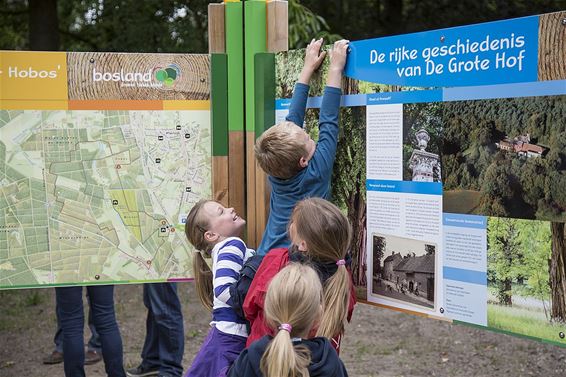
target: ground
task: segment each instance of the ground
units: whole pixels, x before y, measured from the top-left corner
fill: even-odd
[[[358,304],[343,341],[341,356],[351,376],[402,376],[406,377],[429,376],[529,376],[562,377],[566,375],[566,348],[559,347],[470,327],[422,318],[366,305]],[[0,291],[0,377],[25,376],[31,377],[48,376],[58,377],[63,375],[62,365],[45,366],[41,362],[42,357],[52,351],[52,338],[55,330],[54,289],[37,289],[33,290]],[[135,366],[139,361],[139,355],[145,334],[145,310],[142,300],[142,287],[138,285],[117,286],[115,296],[117,314],[124,344],[124,361],[127,367]],[[210,315],[199,305],[193,283],[178,283],[183,306],[185,329],[185,351],[183,364],[187,368],[204,338]],[[85,367],[88,377],[100,377],[105,376],[103,363]]]

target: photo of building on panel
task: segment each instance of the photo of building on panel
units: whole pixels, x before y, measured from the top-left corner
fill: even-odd
[[[443,104],[444,132],[442,155],[443,179],[443,202],[444,212],[477,214],[486,216],[505,217],[562,222],[566,222],[566,131],[564,127],[564,114],[566,110],[566,96],[536,97],[447,102]]]
[[[409,304],[432,309],[435,307],[435,272],[437,244],[393,236],[373,233],[371,246],[373,262],[372,295],[403,302]]]

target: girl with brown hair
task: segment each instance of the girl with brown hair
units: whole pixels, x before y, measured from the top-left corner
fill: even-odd
[[[319,275],[324,290],[324,309],[316,334],[330,339],[334,348],[338,351],[346,320],[350,320],[355,303],[355,293],[350,273],[346,262],[351,239],[351,227],[345,215],[332,203],[320,198],[311,198],[300,201],[294,208],[288,228],[288,232],[292,245],[290,249],[284,248],[274,249],[268,252],[257,271],[244,302],[244,312],[251,326],[251,332],[248,338],[247,345],[267,334],[274,334],[264,319],[264,300],[269,282],[275,274],[291,261],[306,262],[311,264]]]
[[[244,348],[248,334],[246,320],[237,315],[229,304],[231,299],[230,289],[236,282],[243,264],[254,252],[246,247],[245,243],[238,237],[242,232],[246,222],[237,214],[233,208],[226,208],[219,202],[208,200],[200,200],[191,210],[186,220],[185,233],[190,243],[197,249],[193,261],[193,266],[197,291],[200,299],[204,306],[212,311],[211,329],[193,362],[185,377],[197,376],[202,377],[218,377],[225,376],[230,366]],[[203,256],[212,256],[212,270],[208,267]]]

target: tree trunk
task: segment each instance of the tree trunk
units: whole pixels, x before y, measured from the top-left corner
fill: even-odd
[[[364,201],[360,199],[358,204],[359,204],[357,220],[356,224],[354,226],[354,237],[356,241],[356,247],[359,251],[358,258],[359,265],[361,268],[357,269],[358,273],[356,279],[357,285],[362,286],[367,286],[367,255],[366,251],[367,247],[366,242],[366,206]]]
[[[352,194],[351,198],[348,202],[348,218],[352,226],[352,239],[351,243],[352,257],[352,268],[354,285],[359,286],[366,286],[367,282],[366,275],[367,268],[366,253],[366,203],[362,198],[361,191],[363,188],[358,187],[356,191]]]
[[[512,304],[512,283],[511,279],[504,279],[506,280],[499,281],[498,297],[500,305],[511,306]]]
[[[57,15],[57,0],[29,0],[29,42],[30,50],[39,51],[55,51],[59,50],[58,13]]]
[[[551,292],[551,320],[564,323],[566,320],[566,252],[565,231],[565,223],[551,223],[552,241],[552,253],[550,262],[549,281]]]

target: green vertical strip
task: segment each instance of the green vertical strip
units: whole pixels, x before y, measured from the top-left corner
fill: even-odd
[[[226,2],[225,5],[225,20],[226,46],[228,73],[228,112],[230,115],[228,121],[228,131],[244,131],[244,75],[243,68],[244,64],[243,49],[243,7],[242,2]]]
[[[255,123],[255,135],[257,139],[264,131],[275,123],[275,86],[276,82],[275,73],[275,53],[260,53],[255,55],[255,108],[256,112]]]
[[[256,96],[254,80],[255,78],[255,54],[266,52],[266,1],[244,1],[245,11],[244,17],[245,23],[245,76],[246,84],[245,88],[246,108],[246,131],[251,132],[255,131],[255,120],[256,116],[255,101]]]
[[[226,54],[211,54],[211,114],[212,136],[212,156],[228,156],[228,69],[227,65],[228,61]]]

